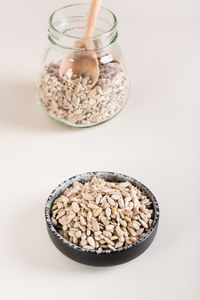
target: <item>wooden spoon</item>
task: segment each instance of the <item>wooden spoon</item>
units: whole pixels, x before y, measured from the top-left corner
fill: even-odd
[[[62,77],[69,71],[77,75],[82,75],[90,77],[92,81],[91,88],[95,85],[98,79],[99,75],[99,65],[97,57],[93,50],[95,49],[93,41],[90,38],[92,37],[94,30],[98,13],[101,5],[101,0],[91,0],[91,2],[86,25],[84,36],[85,39],[81,40],[75,42],[75,47],[85,48],[87,52],[80,53],[82,52],[67,55],[61,62],[59,72],[60,77]]]

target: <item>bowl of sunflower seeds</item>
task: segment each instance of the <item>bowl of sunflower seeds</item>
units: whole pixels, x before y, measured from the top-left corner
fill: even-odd
[[[115,265],[127,262],[142,254],[150,245],[154,239],[157,231],[159,219],[159,208],[157,200],[150,190],[144,185],[135,179],[125,175],[113,172],[99,171],[95,172],[90,172],[75,176],[66,180],[53,190],[46,203],[45,210],[45,216],[48,232],[51,239],[54,244],[63,254],[76,261],[87,265],[104,266],[108,266]]]

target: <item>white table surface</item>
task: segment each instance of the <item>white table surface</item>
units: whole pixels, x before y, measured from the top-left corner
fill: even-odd
[[[128,104],[120,115],[108,123],[89,129],[72,129],[54,122],[41,112],[35,101],[34,82],[37,75],[39,63],[47,40],[48,17],[53,10],[71,2],[61,0],[33,1],[18,0],[1,2],[0,35],[0,132],[1,217],[0,276],[2,299],[101,299],[196,300],[200,299],[199,280],[199,211],[200,207],[199,186],[199,165],[200,63],[200,0],[163,0],[103,1],[104,6],[111,8],[118,15],[119,25],[119,39],[128,68],[131,85],[131,93]],[[107,170],[120,172],[132,176],[141,181],[151,189],[159,201],[161,212],[159,228],[155,241],[145,253],[131,262],[114,267],[100,268],[85,266],[68,259],[53,246],[47,234],[44,217],[44,207],[46,199],[55,186],[70,176],[92,170]]]

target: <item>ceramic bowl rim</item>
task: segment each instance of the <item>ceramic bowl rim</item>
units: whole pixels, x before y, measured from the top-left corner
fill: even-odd
[[[88,172],[73,176],[65,180],[54,189],[49,196],[46,203],[45,208],[45,218],[49,229],[54,236],[59,240],[60,240],[67,246],[83,253],[91,253],[99,255],[103,255],[112,253],[125,251],[142,243],[150,236],[155,229],[159,219],[160,212],[158,203],[156,198],[150,190],[143,184],[139,181],[132,177],[119,173],[115,172],[103,171],[95,171],[91,172]],[[100,252],[97,250],[88,250],[74,244],[70,242],[59,234],[52,223],[50,215],[52,205],[56,198],[64,192],[59,190],[69,188],[75,181],[80,181],[83,177],[87,176],[92,177],[88,180],[90,180],[94,177],[100,176],[102,178],[107,175],[107,174],[111,176],[118,176],[123,177],[124,181],[134,182],[134,184],[147,194],[148,192],[148,197],[150,196],[153,203],[154,217],[152,226],[144,236],[136,242],[133,242],[132,244],[113,250],[104,250]],[[83,183],[88,181],[83,179]]]

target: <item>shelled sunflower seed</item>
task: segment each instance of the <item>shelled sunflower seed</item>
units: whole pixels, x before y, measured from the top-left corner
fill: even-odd
[[[143,237],[150,228],[153,222],[153,214],[152,203],[142,191],[128,182],[108,182],[100,178],[95,177],[84,184],[76,182],[54,201],[51,211],[51,217],[52,223],[61,235],[72,243],[88,250],[96,250],[99,252],[106,249],[114,250],[131,244]]]
[[[99,65],[100,71],[99,78],[95,86],[91,90],[91,81],[89,77],[84,77],[73,74],[66,74],[61,80],[59,76],[59,63],[51,63],[45,67],[41,75],[38,86],[39,99],[42,106],[51,116],[65,123],[73,125],[85,126],[103,121],[110,118],[116,114],[124,105],[128,96],[128,81],[119,63],[115,61],[105,64],[100,63]]]

